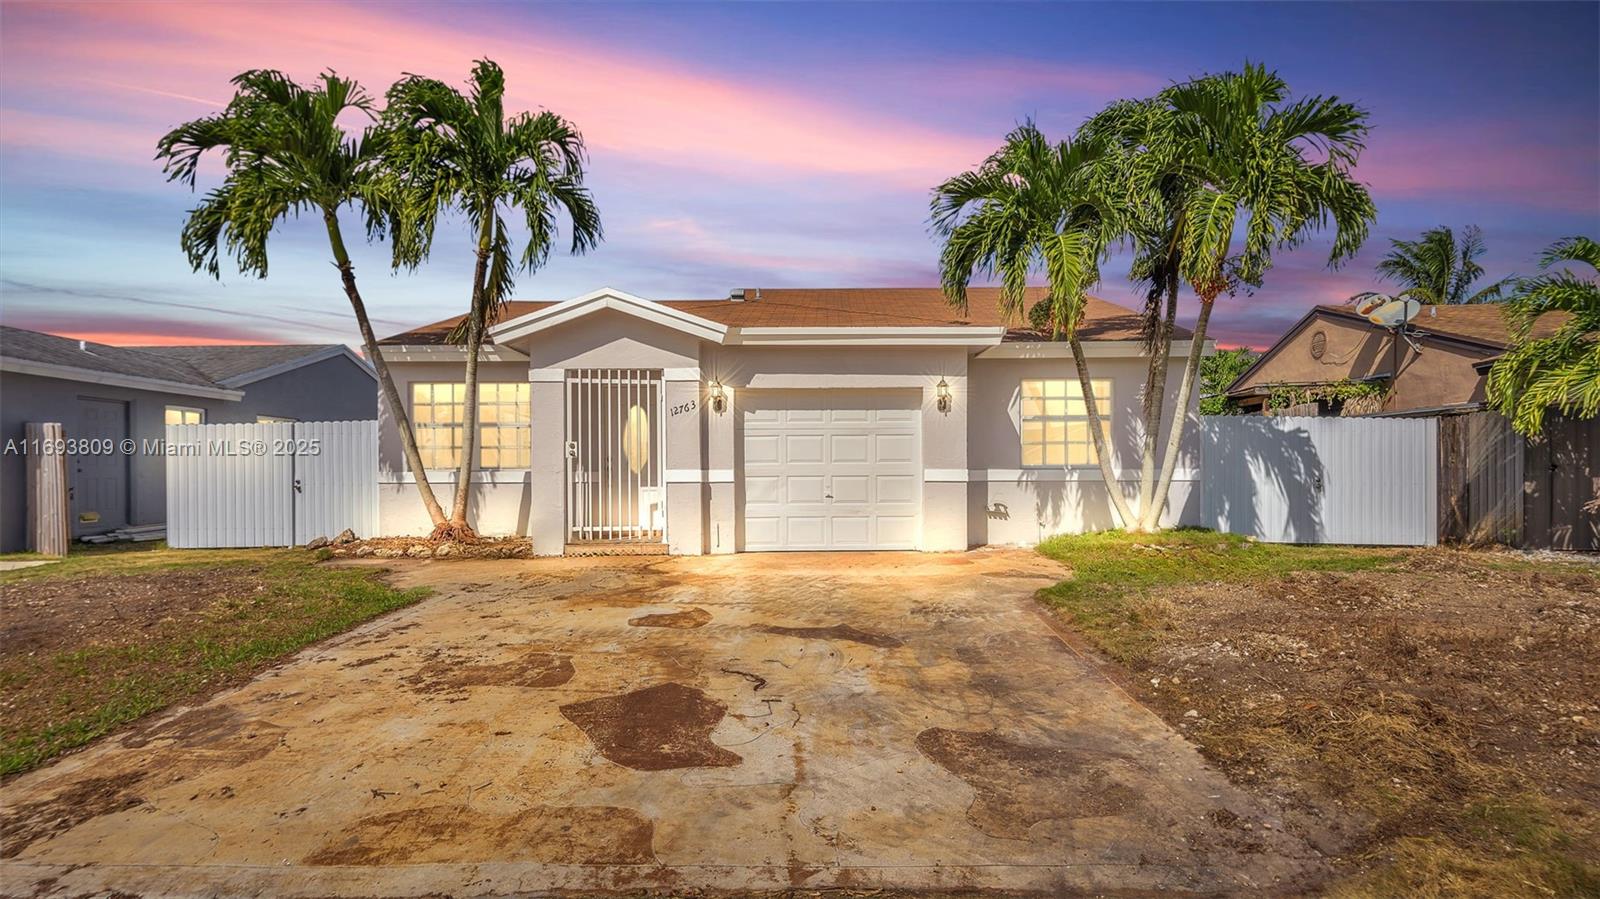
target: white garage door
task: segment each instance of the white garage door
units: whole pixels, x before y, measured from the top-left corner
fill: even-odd
[[[920,529],[920,392],[816,391],[745,392],[740,398],[743,433],[743,547],[746,551],[917,549]]]

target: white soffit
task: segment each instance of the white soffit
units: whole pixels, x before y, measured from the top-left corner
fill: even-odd
[[[975,354],[975,359],[1049,359],[1072,358],[1070,346],[1066,341],[1015,341],[994,346]],[[1085,358],[1139,357],[1144,355],[1142,342],[1137,340],[1091,340],[1081,342]],[[1178,339],[1172,343],[1170,356],[1180,358],[1185,357],[1189,351],[1191,341]],[[1213,355],[1216,351],[1215,340],[1206,339],[1202,349],[1203,355]]]
[[[644,298],[609,288],[604,288],[510,320],[491,328],[489,332],[498,344],[523,338],[544,330],[602,310],[611,309],[715,343],[723,343],[729,329],[723,325]]]

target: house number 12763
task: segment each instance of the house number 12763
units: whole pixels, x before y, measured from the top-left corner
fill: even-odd
[[[687,402],[671,406],[669,411],[670,415],[675,416],[684,413],[694,411],[697,407],[697,403],[694,399]]]

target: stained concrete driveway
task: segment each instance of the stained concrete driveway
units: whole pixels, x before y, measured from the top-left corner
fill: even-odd
[[[1281,820],[1205,766],[1189,744],[1114,687],[1056,636],[1030,597],[1064,573],[1034,553],[759,555],[697,559],[414,562],[395,571],[400,584],[434,586],[436,596],[338,638],[196,708],[177,710],[6,785],[5,893],[306,896],[536,893],[549,890],[868,888],[928,889],[1282,891],[1313,871],[1313,852],[1282,831]]]

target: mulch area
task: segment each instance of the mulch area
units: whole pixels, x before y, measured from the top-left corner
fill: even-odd
[[[531,540],[525,537],[482,538],[474,542],[458,542],[454,541],[434,542],[418,537],[384,537],[333,544],[327,547],[334,557],[390,559],[403,558],[453,560],[527,558],[533,556]]]

